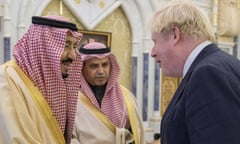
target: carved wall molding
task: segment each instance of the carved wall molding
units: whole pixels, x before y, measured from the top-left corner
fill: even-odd
[[[175,92],[178,87],[180,82],[180,78],[167,77],[167,76],[162,75],[162,83],[161,90],[162,88],[161,97],[161,114],[162,116],[166,109],[166,108],[171,100],[173,95],[174,95]]]

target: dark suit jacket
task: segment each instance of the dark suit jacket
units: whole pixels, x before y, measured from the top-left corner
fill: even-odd
[[[161,125],[161,144],[240,144],[240,61],[228,54],[222,51],[213,44],[211,44],[204,49],[203,49],[194,61],[186,75],[182,81],[168,107],[163,117]]]

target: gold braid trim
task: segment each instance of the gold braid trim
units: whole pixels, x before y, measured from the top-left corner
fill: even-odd
[[[134,110],[131,104],[131,100],[132,101],[128,94],[128,92],[122,85],[121,87],[123,94],[124,100],[126,104],[127,108],[130,121],[130,123],[132,130],[135,144],[140,144],[139,141],[139,136],[138,132],[137,127],[135,116],[134,114],[135,114]]]
[[[56,119],[53,114],[48,104],[42,94],[39,90],[33,83],[20,68],[16,63],[16,61],[14,60],[8,61],[10,62],[5,63],[6,67],[5,69],[5,73],[10,83],[14,83],[11,79],[11,78],[7,73],[7,69],[8,67],[12,67],[16,71],[23,81],[24,83],[27,87],[29,91],[31,96],[37,107],[40,111],[41,115],[46,122],[47,126],[50,130],[57,144],[65,144],[65,141],[61,130]]]
[[[109,129],[113,132],[112,133],[116,134],[116,130],[114,124],[100,111],[99,110],[90,100],[88,97],[83,94],[84,93],[79,92],[79,98],[87,108],[88,109],[95,114],[97,118],[98,117],[101,122]]]

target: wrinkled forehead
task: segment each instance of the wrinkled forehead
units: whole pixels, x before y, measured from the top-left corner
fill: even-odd
[[[110,62],[110,58],[108,57],[100,57],[102,58],[96,57],[92,57],[84,61],[87,63],[99,63],[99,64],[103,63]]]
[[[96,61],[94,62],[102,61],[100,62],[106,61],[104,62],[109,61],[110,61],[110,58],[108,57],[100,57],[102,58],[96,57],[91,57],[93,58],[89,58],[89,59],[85,61]]]
[[[110,57],[109,59],[109,57],[105,57],[101,58],[100,58],[95,57],[91,58],[83,62],[83,70],[86,69],[91,68],[91,67],[93,68],[100,67],[104,66],[103,67],[107,66],[111,67]]]

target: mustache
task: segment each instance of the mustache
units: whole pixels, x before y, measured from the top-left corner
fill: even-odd
[[[64,79],[68,77],[68,74],[62,73],[62,78]]]
[[[70,58],[66,59],[61,60],[61,63],[65,63],[68,62],[72,63],[74,61]]]

